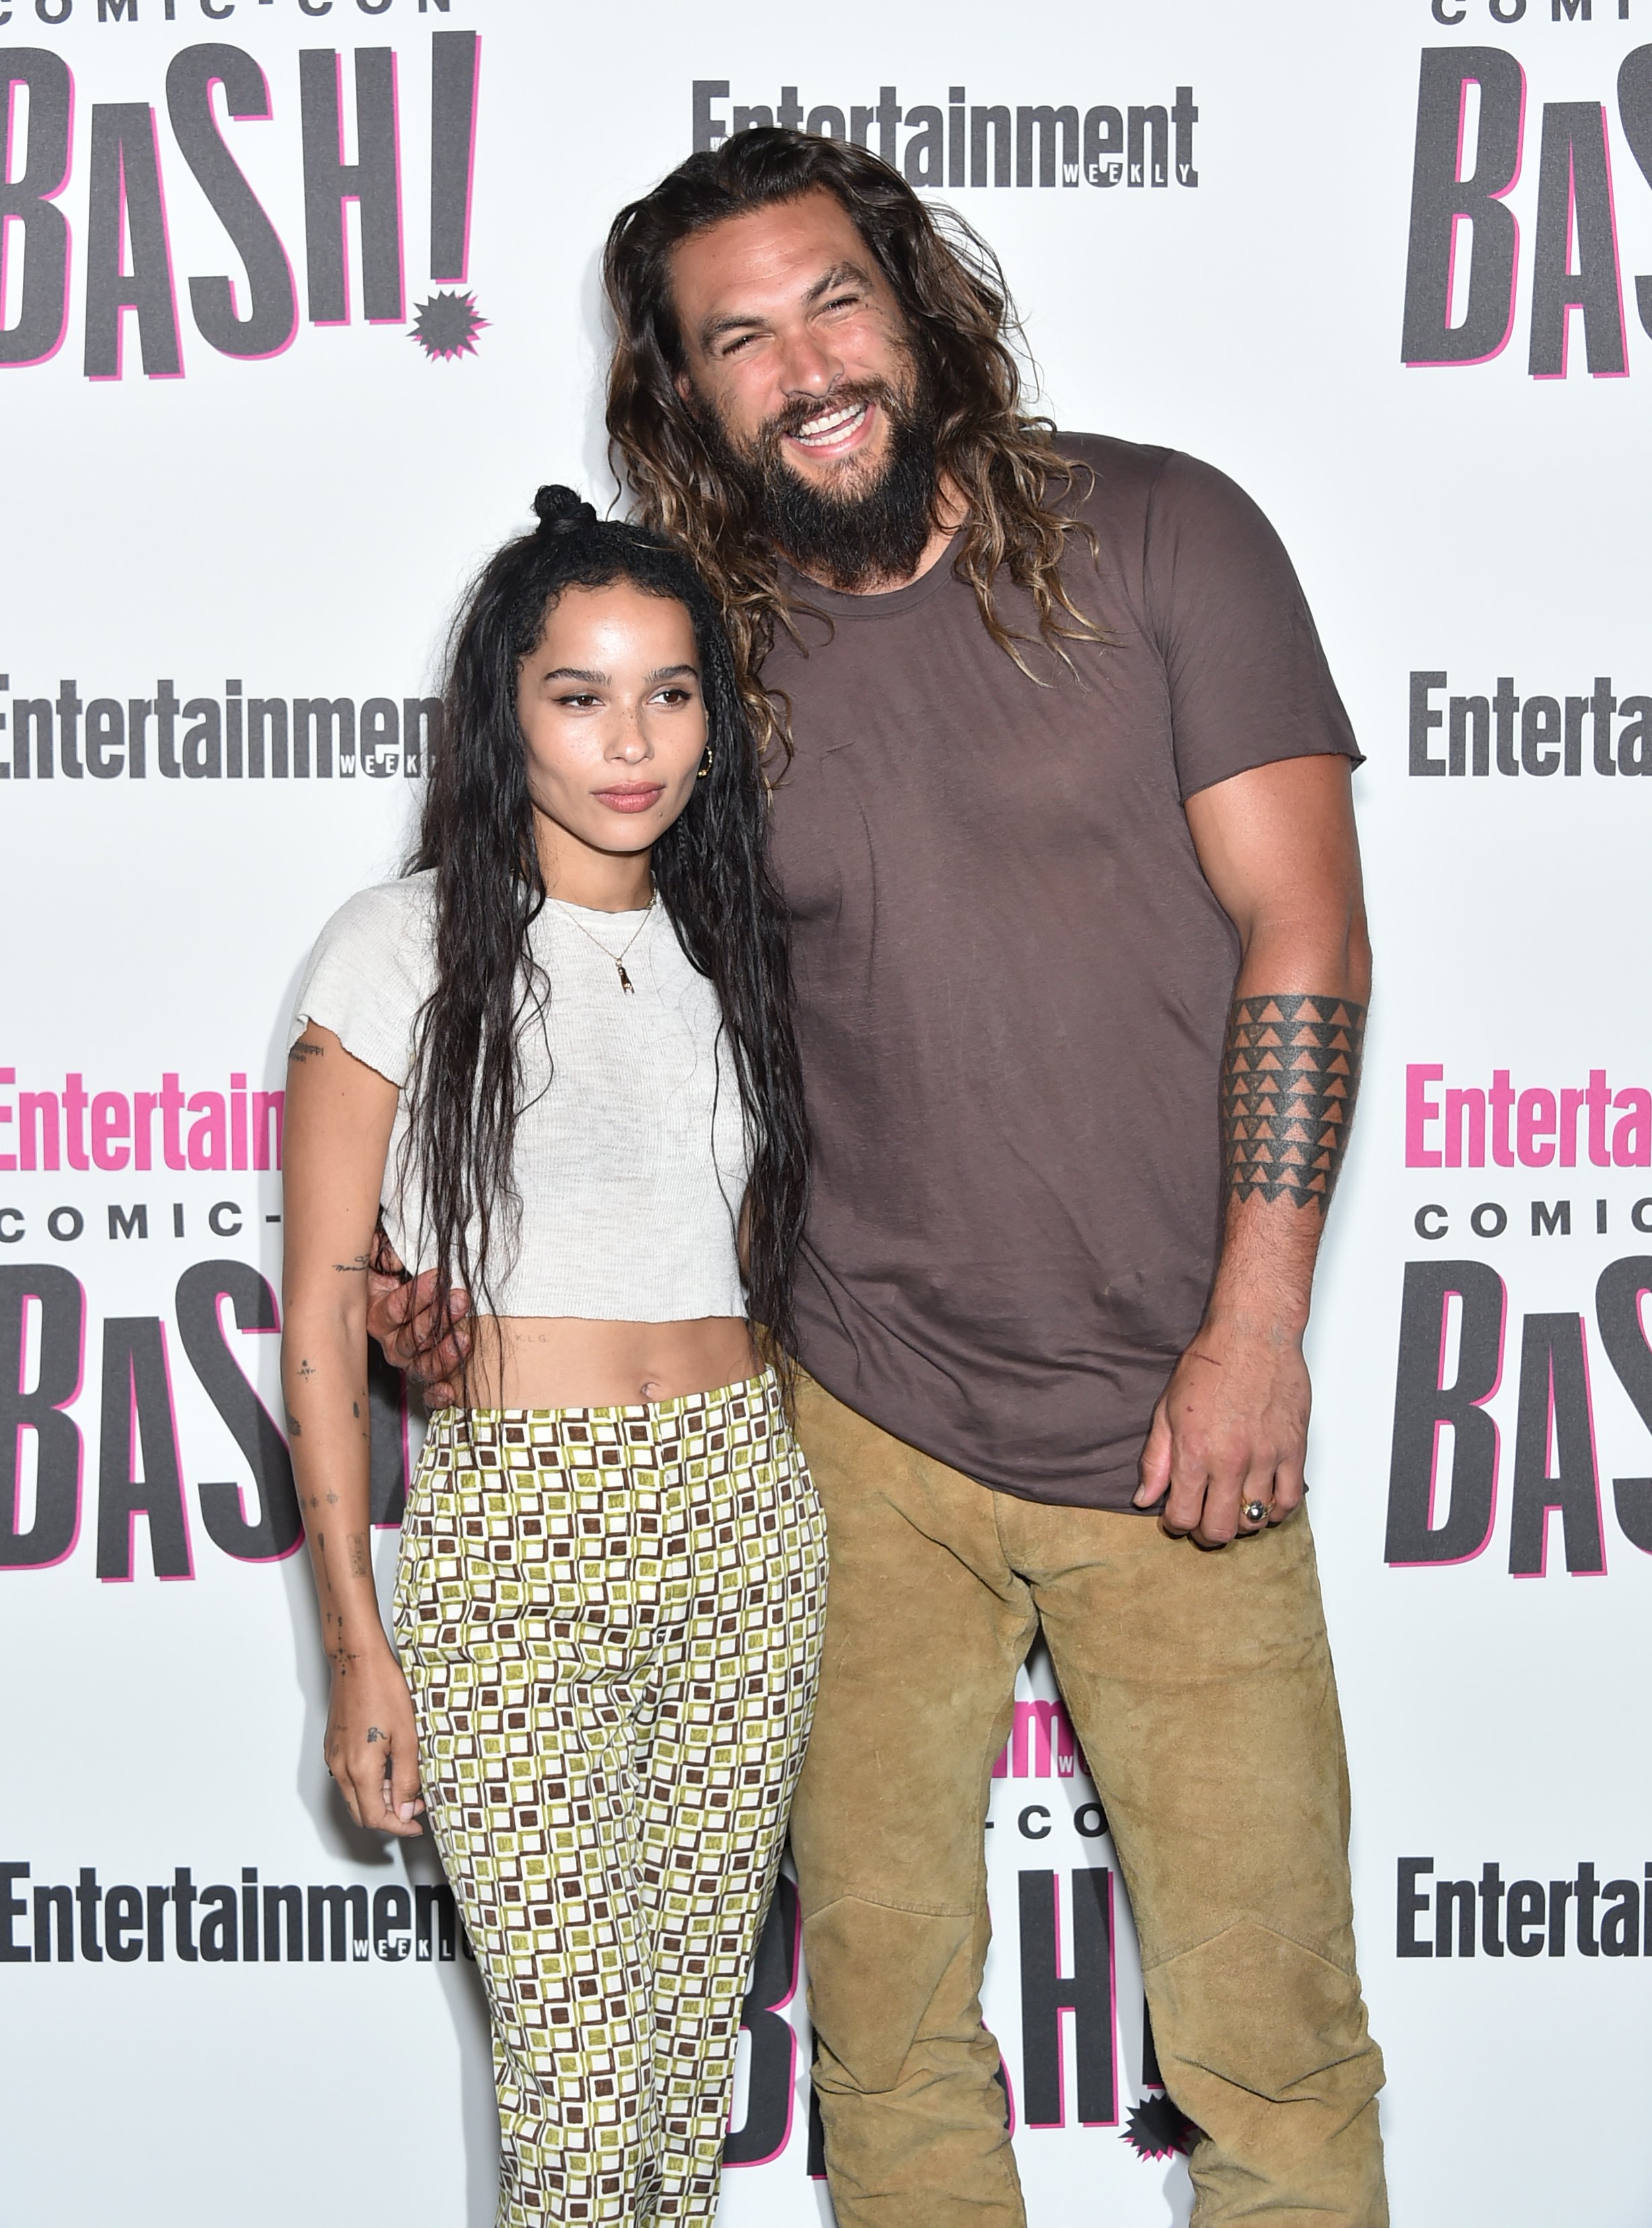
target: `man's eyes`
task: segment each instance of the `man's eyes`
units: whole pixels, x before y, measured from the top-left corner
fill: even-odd
[[[862,291],[854,290],[831,298],[821,305],[819,315],[838,311],[856,310],[866,306],[867,298]],[[720,343],[718,352],[721,360],[727,360],[747,348],[764,335],[758,331],[750,331],[730,336]]]

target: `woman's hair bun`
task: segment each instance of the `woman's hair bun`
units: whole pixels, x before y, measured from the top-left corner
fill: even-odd
[[[592,506],[571,488],[558,483],[541,486],[534,497],[532,507],[540,522],[539,532],[547,535],[564,535],[579,531],[597,524],[597,515]]]

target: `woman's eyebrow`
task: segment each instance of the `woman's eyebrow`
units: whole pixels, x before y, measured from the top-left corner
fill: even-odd
[[[609,685],[611,677],[606,674],[589,669],[566,667],[550,669],[542,678],[548,680],[571,680],[599,686]]]
[[[692,663],[681,663],[656,669],[644,677],[650,685],[668,679],[686,675],[692,678],[698,679],[698,667]]]

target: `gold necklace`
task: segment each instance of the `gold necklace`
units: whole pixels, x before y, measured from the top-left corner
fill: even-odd
[[[654,912],[657,893],[651,896],[643,920],[618,955],[613,952],[573,914],[563,901],[551,899],[567,919],[615,964],[622,989],[624,993],[634,995],[634,987],[623,962],[648,927]]]

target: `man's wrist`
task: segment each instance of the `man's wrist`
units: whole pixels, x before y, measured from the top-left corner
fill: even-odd
[[[1309,1306],[1271,1297],[1265,1300],[1248,1297],[1213,1296],[1194,1344],[1208,1336],[1226,1341],[1251,1341],[1277,1348],[1301,1348],[1309,1320]]]

